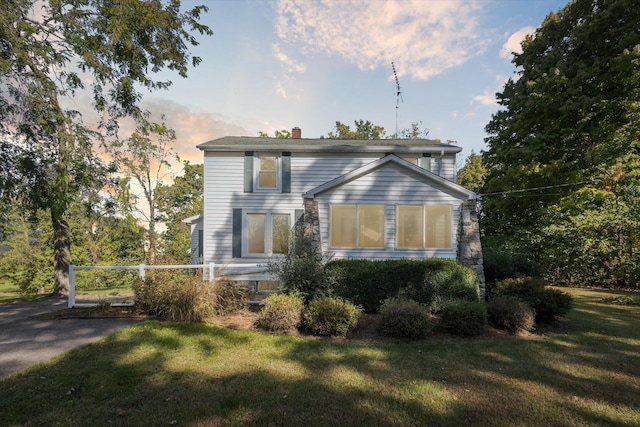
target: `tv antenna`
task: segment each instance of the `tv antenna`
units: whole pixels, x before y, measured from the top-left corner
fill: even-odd
[[[401,100],[403,102],[401,89],[394,62],[391,63],[396,85],[396,130],[395,134],[397,138],[398,134],[398,120],[399,104]]]

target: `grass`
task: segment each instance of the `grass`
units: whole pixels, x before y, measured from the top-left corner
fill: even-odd
[[[527,426],[640,425],[640,331],[637,327],[640,307],[608,304],[601,299],[620,293],[572,289],[576,306],[559,326],[527,337],[497,336],[469,339],[431,337],[414,343],[386,340],[376,343],[316,339],[232,330],[204,324],[175,324],[150,321],[123,330],[99,342],[67,353],[51,362],[0,381],[0,411],[3,425],[59,426],[170,425],[206,426],[229,425],[327,425],[356,426],[437,425]]]
[[[0,304],[10,304],[16,302],[31,301],[43,298],[48,296],[48,294],[22,294],[18,286],[10,282],[0,280]]]

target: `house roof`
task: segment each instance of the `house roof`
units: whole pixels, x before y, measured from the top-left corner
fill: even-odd
[[[200,214],[193,216],[183,219],[182,222],[187,224],[191,224],[195,222],[201,221],[204,217],[203,214]]]
[[[423,153],[454,154],[459,152],[463,149],[454,145],[442,143],[438,140],[422,139],[392,139],[370,140],[353,140],[320,138],[314,139],[307,138],[293,139],[287,139],[239,136],[228,136],[200,144],[196,147],[204,151],[274,151],[305,152],[378,152]]]
[[[411,171],[458,194],[467,199],[474,199],[479,197],[478,194],[470,190],[429,171],[407,161],[395,155],[391,154],[374,161],[366,165],[340,176],[302,194],[304,198],[313,198],[318,194],[337,187],[366,175],[377,169],[389,164],[394,164]]]

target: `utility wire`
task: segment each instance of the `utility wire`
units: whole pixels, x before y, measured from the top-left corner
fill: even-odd
[[[507,195],[517,193],[521,193],[535,191],[565,187],[586,184],[590,184],[595,182],[595,180],[591,181],[583,181],[574,183],[566,184],[561,184],[538,187],[525,189],[513,190],[509,190],[500,192],[496,192],[480,194],[481,197],[489,196],[502,195]]]

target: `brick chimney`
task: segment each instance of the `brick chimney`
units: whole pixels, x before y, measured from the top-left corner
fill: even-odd
[[[301,130],[299,127],[295,127],[292,129],[291,138],[294,139],[301,139]]]

